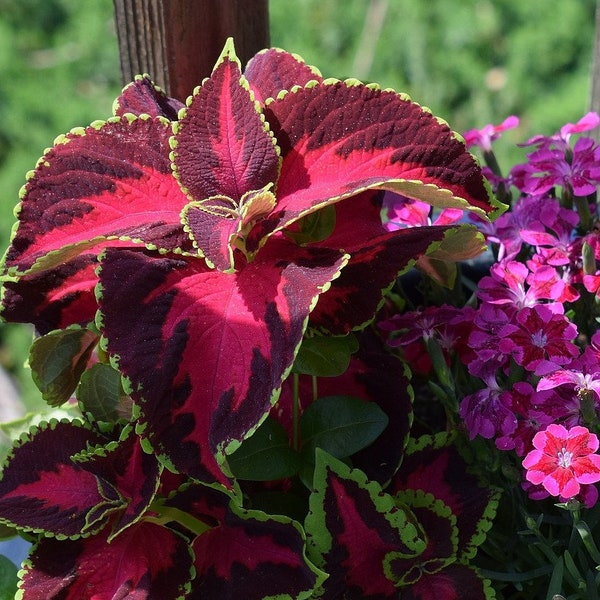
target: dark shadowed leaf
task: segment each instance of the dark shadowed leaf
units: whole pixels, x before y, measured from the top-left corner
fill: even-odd
[[[332,377],[340,375],[346,371],[350,362],[351,355],[358,350],[358,343],[354,335],[340,336],[317,336],[306,337],[303,341],[298,352],[293,368],[293,372],[320,377]]]
[[[69,328],[71,329],[54,331],[36,339],[30,348],[29,362],[32,372],[32,378],[41,392],[45,401],[52,406],[58,406],[68,400],[74,392],[82,374],[98,341],[98,335],[90,330],[79,328]]]
[[[121,419],[130,420],[131,414],[131,401],[122,388],[120,373],[108,364],[96,363],[82,374],[76,392],[76,396],[81,410],[91,421],[106,423],[114,423]]]
[[[258,481],[271,481],[290,477],[297,473],[300,465],[300,457],[290,446],[289,438],[284,427],[274,419],[268,416],[258,429],[250,437],[246,439],[236,451],[228,457],[227,462],[234,476],[239,479]]]
[[[302,450],[308,457],[313,457],[316,448],[320,448],[337,458],[344,458],[350,456],[369,445],[381,434],[388,424],[388,417],[376,403],[366,401],[350,396],[331,396],[318,399],[307,407],[300,420],[300,433],[302,441]]]

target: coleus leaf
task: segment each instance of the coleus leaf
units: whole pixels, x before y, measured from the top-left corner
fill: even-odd
[[[385,566],[387,576],[401,589],[409,589],[423,578],[430,580],[435,579],[435,575],[449,565],[457,561],[458,535],[458,529],[456,525],[456,518],[452,513],[451,509],[440,500],[419,490],[407,490],[396,495],[396,500],[403,505],[408,506],[418,520],[424,532],[427,545],[423,552],[417,557],[396,556],[392,554],[386,557]]]
[[[340,253],[313,248],[301,249],[281,239],[266,246],[252,263],[246,264],[238,273],[225,273],[210,269],[201,261],[190,258],[170,258],[133,250],[107,250],[102,262],[99,325],[105,337],[107,349],[128,381],[133,399],[140,405],[140,430],[161,456],[177,470],[201,480],[229,484],[215,457],[235,448],[241,440],[254,430],[268,412],[292,363],[305,328],[308,315],[318,296],[345,263]],[[142,355],[136,350],[142,347],[151,350]]]
[[[436,250],[445,239],[454,235],[455,228],[438,226],[405,229],[389,232],[384,229],[380,217],[382,194],[370,191],[358,195],[336,204],[336,228],[330,237],[315,245],[331,248],[343,248],[351,257],[348,264],[328,292],[320,301],[311,315],[311,327],[340,335],[353,329],[362,328],[370,322],[383,301],[383,294],[395,281],[400,274],[412,266],[418,258]]]
[[[45,154],[23,189],[19,213],[19,224],[5,259],[5,265],[8,276],[29,272],[58,265],[93,246],[98,251],[111,239],[125,238],[165,249],[185,248],[189,243],[181,227],[179,214],[186,200],[172,175],[168,157],[171,128],[167,119],[127,116],[95,123],[84,129],[78,129],[58,139],[54,147]]]
[[[468,471],[468,465],[459,452],[451,437],[446,434],[439,434],[435,436],[425,436],[411,441],[400,468],[391,481],[388,491],[393,494],[407,489],[420,490],[429,493],[449,506],[456,517],[459,534],[458,557],[463,558],[471,558],[475,555],[477,548],[485,539],[487,531],[491,528],[499,498],[499,491],[491,486],[482,484],[477,476]]]
[[[269,48],[261,51],[251,58],[244,71],[244,75],[250,84],[256,100],[263,104],[267,98],[275,98],[282,90],[289,90],[296,86],[303,86],[312,81],[322,82],[322,76],[318,69],[308,65],[298,56],[276,48]]]
[[[98,281],[95,272],[97,265],[96,255],[85,253],[54,269],[22,277],[16,282],[8,281],[3,286],[1,313],[4,320],[11,322],[31,322],[39,333],[43,335],[53,330],[67,327],[72,324],[85,325],[93,321],[97,306],[92,290]]]
[[[193,548],[195,556],[196,577],[191,598],[215,598],[259,600],[266,598],[292,598],[305,599],[312,598],[314,590],[326,576],[306,558],[306,542],[303,530],[298,523],[284,516],[270,516],[260,511],[242,509],[230,496],[210,487],[199,485],[183,487],[166,503],[194,516],[211,526],[194,539]]]
[[[129,113],[139,116],[145,114],[155,117],[164,117],[171,121],[177,120],[179,111],[184,108],[184,104],[174,98],[167,96],[163,90],[154,84],[148,75],[138,75],[133,82],[129,83],[122,91],[118,98],[114,101],[113,111],[116,116],[124,116]]]
[[[185,190],[195,201],[185,209],[185,222],[197,246],[212,264],[224,271],[233,267],[232,239],[241,234],[242,229],[249,229],[256,219],[270,212],[276,203],[275,198],[268,189],[277,179],[279,167],[279,154],[275,141],[253,99],[247,82],[242,76],[238,59],[235,55],[232,42],[228,41],[211,77],[205,81],[190,100],[184,115],[178,122],[172,144],[174,148],[172,157],[176,175]]]
[[[493,210],[492,201],[476,163],[457,136],[443,123],[404,96],[353,81],[343,82],[326,81],[294,90],[268,103],[264,114],[280,146],[282,159],[281,171],[277,184],[277,208],[258,225],[248,245],[250,252],[259,245],[265,236],[288,226],[299,218],[319,208],[368,189],[383,188],[439,206],[475,209],[485,215]]]
[[[401,600],[495,600],[497,596],[489,581],[482,578],[474,567],[460,563],[452,563],[431,577],[423,577],[412,585],[401,590]]]
[[[330,575],[323,585],[323,598],[328,599],[348,597],[365,598],[394,598],[399,594],[385,572],[386,557],[393,556],[417,557],[426,548],[423,534],[413,514],[409,510],[397,505],[392,496],[385,494],[377,482],[369,482],[361,471],[349,468],[323,451],[317,450],[314,490],[310,497],[310,511],[304,523],[308,538],[308,556],[320,568]]]
[[[119,493],[125,506],[119,512],[113,519],[111,535],[107,541],[111,542],[124,529],[139,520],[149,507],[158,488],[162,469],[155,456],[144,452],[139,439],[132,426],[127,426],[123,431],[118,441],[112,441],[92,451],[83,452],[73,457],[74,461],[84,467],[87,472],[95,474],[100,480],[109,482]]]
[[[22,437],[11,450],[0,481],[0,521],[26,531],[34,531],[64,537],[77,537],[83,534],[97,531],[105,524],[108,514],[123,506],[123,501],[117,490],[108,482],[100,479],[72,459],[74,455],[87,448],[88,444],[99,445],[106,443],[106,439],[78,422],[52,421],[41,425],[37,429]]]
[[[140,522],[124,530],[109,543],[108,537],[110,527],[92,537],[75,540],[42,539],[33,547],[20,575],[21,579],[22,600],[38,600],[42,598],[60,598],[64,600],[80,600],[84,598],[127,598],[133,600],[149,600],[157,598],[164,600],[178,600],[184,598],[192,576],[192,559],[188,540],[178,533],[162,526],[147,522]]]
[[[45,401],[52,406],[58,406],[68,400],[74,392],[81,376],[88,364],[92,352],[98,342],[98,335],[90,330],[76,327],[63,330],[57,330],[35,339],[30,349],[29,360],[33,379]]]

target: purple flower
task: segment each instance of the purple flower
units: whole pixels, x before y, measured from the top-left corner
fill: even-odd
[[[498,435],[505,436],[510,434],[516,429],[517,423],[516,417],[507,407],[502,398],[503,392],[495,379],[495,368],[491,366],[486,374],[481,374],[486,386],[482,389],[464,397],[460,404],[459,414],[466,424],[471,440],[478,435],[488,439]]]
[[[528,155],[528,162],[524,170],[523,191],[529,194],[544,194],[554,187],[559,186],[571,190],[576,196],[586,196],[596,192],[596,186],[600,181],[600,147],[595,145],[591,138],[581,137],[575,144],[571,152],[565,152],[560,149],[545,146]]]

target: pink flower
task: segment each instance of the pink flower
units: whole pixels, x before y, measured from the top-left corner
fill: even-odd
[[[518,127],[519,123],[519,118],[513,115],[511,115],[505,119],[500,125],[487,124],[482,129],[472,129],[467,131],[463,134],[467,148],[477,145],[481,147],[483,151],[490,151],[492,141],[496,140],[504,131]]]
[[[561,425],[551,424],[543,431],[538,432],[533,439],[534,450],[530,451],[523,461],[523,466],[527,470],[526,480],[536,485],[541,484],[552,496],[560,496],[567,499],[576,496],[580,491],[580,484],[590,484],[600,481],[600,455],[595,454],[599,446],[598,438],[585,427],[577,426],[568,430]]]
[[[432,220],[431,215],[432,209],[430,204],[390,192],[386,192],[383,201],[382,211],[384,226],[388,231],[393,231],[409,227],[416,227],[432,225],[445,225],[452,224],[458,221],[463,217],[464,211],[457,208],[447,208],[443,209]]]

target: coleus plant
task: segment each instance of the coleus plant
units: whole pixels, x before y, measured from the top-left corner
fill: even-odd
[[[324,80],[318,71],[287,52],[271,48],[254,56],[243,73],[230,39],[209,78],[182,104],[166,95],[146,76],[140,76],[116,99],[113,117],[59,137],[28,177],[18,209],[18,222],[3,264],[2,317],[9,321],[33,323],[39,335],[32,347],[30,362],[34,378],[48,404],[72,406],[73,419],[46,421],[21,436],[8,456],[0,483],[0,521],[34,542],[18,579],[21,598],[396,598],[457,598],[467,584],[473,599],[494,597],[488,584],[469,563],[493,513],[497,494],[470,476],[451,439],[411,441],[412,452],[404,459],[412,418],[408,373],[371,335],[351,333],[367,329],[395,277],[417,262],[442,276],[447,257],[479,253],[482,241],[469,226],[427,226],[390,232],[383,227],[380,214],[384,194],[400,194],[442,208],[469,209],[486,218],[498,211],[475,161],[448,126],[405,96],[356,81]]]

